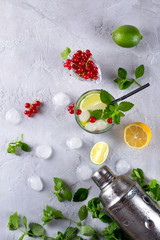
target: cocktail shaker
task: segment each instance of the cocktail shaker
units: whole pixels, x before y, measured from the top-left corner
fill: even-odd
[[[131,237],[136,240],[160,240],[160,209],[156,203],[147,195],[145,193],[138,184],[126,176],[115,176],[107,166],[103,166],[97,171],[96,171],[92,177],[95,183],[97,184],[101,191],[100,196],[101,201],[105,208],[105,209],[109,214],[126,233]]]

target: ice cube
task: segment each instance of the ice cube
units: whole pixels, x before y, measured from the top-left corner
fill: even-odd
[[[78,178],[82,180],[86,180],[90,179],[93,173],[92,169],[90,167],[86,165],[80,165],[77,169],[76,171]]]
[[[21,116],[19,112],[14,108],[12,108],[7,112],[5,117],[7,121],[14,125],[16,125],[20,123],[21,121]]]
[[[107,129],[105,128],[109,125],[103,120],[98,120],[94,123],[96,123],[97,129],[97,130],[101,131],[105,129]]]
[[[41,191],[43,188],[43,183],[40,177],[36,175],[32,176],[28,178],[28,183],[33,190],[37,191]]]
[[[89,122],[85,124],[85,129],[91,132],[95,132],[97,128],[97,126],[96,122],[94,123]]]
[[[85,122],[89,120],[90,116],[90,112],[86,110],[83,110],[79,116],[79,120],[82,122]]]
[[[116,170],[118,174],[123,175],[121,174],[126,174],[128,171],[129,173],[129,171],[131,167],[129,163],[127,161],[123,160],[119,160],[116,164]]]
[[[40,145],[36,147],[35,153],[38,158],[46,159],[50,158],[53,152],[52,148],[50,147],[52,146],[46,145]]]
[[[61,106],[65,107],[69,105],[71,101],[69,96],[66,94],[62,92],[57,92],[59,93],[55,94],[53,98],[52,97],[53,104],[57,106]]]
[[[73,137],[71,138],[66,141],[66,146],[67,144],[68,148],[73,149],[78,149],[82,147],[82,143],[83,144],[81,139],[77,137]]]

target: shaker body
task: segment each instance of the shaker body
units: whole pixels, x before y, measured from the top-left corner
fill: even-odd
[[[125,176],[121,176],[117,177],[113,174],[114,177],[112,179],[110,178],[107,184],[105,184],[105,177],[101,180],[103,180],[102,189],[99,180],[98,184],[101,189],[100,198],[102,203],[106,210],[110,215],[125,232],[131,237],[136,240],[160,240],[160,209],[157,204],[152,201],[145,193],[138,184],[133,181]],[[93,179],[97,184],[96,180],[93,175]]]

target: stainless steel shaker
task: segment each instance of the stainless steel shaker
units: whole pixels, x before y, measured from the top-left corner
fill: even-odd
[[[99,170],[95,172],[92,178],[96,184],[97,184],[101,191],[100,196],[101,201],[105,208],[105,209],[109,214],[126,233],[131,237],[136,240],[160,240],[160,208],[153,201],[149,196],[145,194],[145,193],[137,183],[133,181],[129,178],[125,176],[120,176],[116,177],[107,166],[102,166]]]

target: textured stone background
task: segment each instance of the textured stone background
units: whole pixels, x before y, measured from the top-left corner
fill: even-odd
[[[159,103],[160,99],[159,95],[160,79],[159,73],[160,63],[160,0],[101,0],[97,1],[81,0],[0,0],[0,127],[0,153],[0,239],[7,240],[19,239],[19,231],[11,232],[6,228],[9,215],[17,210],[20,215],[26,215],[30,221],[35,221],[40,223],[41,213],[46,204],[61,209],[66,215],[76,219],[76,212],[81,204],[65,203],[59,203],[52,194],[53,188],[52,176],[63,177],[74,190],[81,186],[86,187],[93,185],[89,198],[97,196],[99,191],[92,181],[79,182],[76,176],[75,171],[80,162],[86,162],[94,170],[99,169],[90,162],[89,153],[93,144],[100,140],[106,141],[110,147],[110,152],[106,163],[114,170],[117,160],[124,159],[130,162],[133,167],[141,167],[149,178],[154,177],[160,180],[159,137],[160,133],[159,122],[160,112]],[[75,101],[81,94],[87,90],[98,88],[103,88],[111,92],[113,96],[119,97],[124,94],[113,81],[120,66],[126,68],[131,76],[136,67],[141,64],[145,64],[145,75],[140,80],[142,84],[150,81],[151,87],[129,99],[135,104],[135,108],[126,115],[120,126],[116,126],[108,133],[97,135],[86,133],[79,128],[73,118],[64,110],[56,111],[51,100],[55,92],[64,91]],[[83,82],[69,76],[63,68],[60,53],[67,46],[74,50],[79,48],[90,49],[102,70],[103,81],[99,85]],[[149,146],[141,150],[129,149],[123,141],[123,130],[126,125],[136,121],[141,121],[149,125],[152,131],[152,138]],[[138,46],[132,49],[121,48],[114,43],[109,34],[119,26],[124,24],[135,25],[140,29],[143,39]],[[25,140],[32,148],[31,153],[24,153],[19,157],[6,153],[8,143],[18,138],[22,132]],[[44,103],[41,113],[30,119],[23,115],[24,103],[36,98],[40,96],[40,100]],[[38,159],[35,155],[35,146],[44,143],[50,144],[54,150],[52,158],[45,160]],[[12,107],[17,108],[22,114],[22,121],[20,125],[14,126],[5,121],[5,114]],[[35,192],[27,185],[27,178],[33,174],[37,174],[42,178],[45,189],[41,192]],[[77,151],[69,151],[65,144],[66,139],[73,136],[79,136],[83,139],[84,147]],[[57,230],[63,231],[70,223],[66,221],[57,221],[47,227],[48,234],[55,237]],[[105,226],[93,219],[92,224],[100,229]],[[132,89],[124,91],[126,93]],[[91,222],[89,217],[88,222]]]

